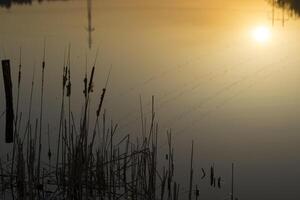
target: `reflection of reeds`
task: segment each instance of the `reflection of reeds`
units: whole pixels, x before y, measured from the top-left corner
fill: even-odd
[[[274,6],[276,6],[282,9],[286,9],[288,10],[288,14],[291,15],[295,15],[299,17],[300,15],[300,4],[298,0],[266,0]]]
[[[56,149],[51,148],[50,140],[52,133],[49,123],[46,131],[48,142],[46,149],[48,153],[48,162],[43,162],[42,152],[45,148],[41,141],[44,134],[42,127],[43,119],[43,107],[45,56],[42,65],[41,93],[39,118],[36,119],[34,124],[31,123],[32,98],[34,89],[34,75],[32,81],[29,108],[29,113],[23,137],[18,134],[14,143],[16,158],[8,159],[5,165],[0,159],[0,169],[1,177],[0,181],[2,198],[11,190],[11,196],[16,199],[100,199],[104,200],[131,199],[135,200],[142,199],[161,199],[176,200],[180,199],[180,184],[175,181],[174,149],[171,130],[167,130],[167,137],[168,147],[166,157],[166,165],[159,171],[158,162],[158,124],[156,120],[154,95],[152,99],[152,110],[150,120],[150,125],[147,129],[146,117],[143,112],[142,101],[140,99],[142,132],[138,138],[132,139],[129,134],[117,139],[118,124],[108,121],[103,106],[109,78],[111,71],[111,67],[108,73],[107,79],[100,95],[99,103],[94,117],[96,118],[93,130],[89,130],[90,112],[90,101],[93,85],[96,60],[92,68],[89,81],[86,74],[84,80],[84,107],[79,125],[75,124],[70,101],[71,92],[70,57],[69,55],[63,66],[62,83],[62,97],[59,120],[59,126]],[[8,106],[7,115],[11,114],[7,121],[10,126],[9,132],[13,138],[13,127],[12,87],[10,76],[9,61],[2,61],[3,71],[8,94],[7,99]],[[193,172],[194,144],[193,142],[190,161],[190,170],[189,199],[198,198],[199,194],[198,184],[193,190],[194,170]],[[68,99],[68,115],[65,115],[65,94]],[[56,151],[56,161],[52,164],[52,150]]]

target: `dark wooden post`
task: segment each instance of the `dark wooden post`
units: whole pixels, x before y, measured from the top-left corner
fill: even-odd
[[[13,101],[12,86],[11,75],[10,64],[10,60],[2,60],[2,66],[4,85],[5,89],[6,103],[6,127],[5,134],[6,132],[5,139],[6,143],[12,143],[13,141],[13,134],[14,136],[13,129],[14,114],[13,107]]]

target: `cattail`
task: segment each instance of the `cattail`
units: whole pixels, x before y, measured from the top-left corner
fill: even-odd
[[[50,145],[50,135],[49,131],[50,133],[49,128],[49,123],[48,126],[48,132],[47,130],[48,138],[48,153],[49,167],[50,167],[51,156],[52,156]]]
[[[201,180],[202,178],[203,180],[206,176],[206,174],[204,168],[201,168],[202,174]]]
[[[40,117],[35,120],[35,130],[30,123],[30,116],[33,87],[33,81],[31,91],[29,115],[25,131],[27,144],[23,144],[17,136],[15,142],[16,159],[8,154],[7,162],[3,163],[0,159],[0,186],[2,186],[2,197],[6,195],[8,188],[13,193],[7,198],[18,199],[46,199],[50,198],[67,199],[108,199],[112,200],[121,199],[158,199],[179,200],[179,192],[183,193],[175,179],[174,151],[171,130],[167,130],[167,139],[168,147],[166,155],[162,154],[162,161],[166,163],[159,171],[157,158],[158,146],[158,125],[155,121],[154,102],[154,96],[152,96],[152,105],[150,125],[142,113],[142,137],[137,137],[135,142],[130,141],[129,135],[120,138],[115,136],[118,125],[111,122],[110,127],[107,127],[105,110],[101,112],[111,71],[111,67],[96,111],[97,117],[91,141],[88,136],[89,132],[89,95],[93,90],[93,85],[95,65],[92,69],[89,81],[86,74],[84,80],[84,88],[85,102],[80,121],[80,130],[76,132],[76,124],[70,106],[71,85],[70,66],[70,55],[67,64],[63,64],[62,85],[62,100],[60,118],[58,130],[58,139],[56,153],[56,167],[51,165],[52,149],[50,141],[50,125],[45,133],[48,140],[48,149],[47,153],[49,164],[42,162],[41,150],[42,146],[41,139],[42,133],[44,71],[45,67],[45,55],[42,65],[42,81]],[[189,199],[200,197],[199,185],[193,185],[194,173],[193,165],[194,149],[194,141],[192,147],[190,158],[189,183],[188,187]],[[220,176],[216,179],[214,165],[210,170],[210,186],[221,188],[222,180]],[[69,98],[69,120],[65,115],[64,100],[66,93]],[[19,118],[11,120],[12,124],[18,120],[18,126],[12,126],[13,131],[21,125],[22,111]],[[202,173],[201,179],[206,178],[206,171],[201,167]],[[97,133],[99,133],[99,143],[94,142]],[[22,79],[19,72],[18,85]],[[12,90],[11,80],[9,80],[10,90]],[[23,154],[23,148],[26,152],[25,158]],[[12,140],[15,134],[12,130]],[[9,66],[9,61],[4,64]],[[14,160],[16,164],[12,168]],[[10,172],[5,168],[11,168]],[[103,120],[103,125],[99,120]]]
[[[67,89],[66,96],[69,97],[71,96],[71,82],[69,77],[68,82],[68,83],[66,87]],[[68,70],[68,74],[70,74],[70,70]],[[70,75],[69,76],[70,78]]]
[[[71,84],[72,86],[71,81],[71,71],[70,56],[70,48],[71,48],[69,44],[68,57],[68,66],[66,67],[67,69],[66,68],[67,74],[67,82],[68,82],[66,86],[67,90],[66,96],[69,97],[71,96]]]
[[[65,88],[68,78],[67,74],[68,76],[68,71],[67,67],[64,66],[63,71],[63,80],[62,78],[63,82],[63,88]]]
[[[93,91],[93,79],[94,75],[95,67],[93,66],[90,77],[90,80],[88,86],[88,93],[94,92]]]
[[[98,108],[96,112],[97,118],[99,115],[101,110],[105,95],[109,80],[112,68],[112,65],[109,70],[109,71],[106,81],[104,88],[102,89],[102,93],[100,98],[100,102],[98,106]]]
[[[42,134],[43,116],[43,105],[44,87],[44,76],[45,64],[46,46],[46,40],[44,40],[44,49],[42,65],[42,74],[41,87],[41,91],[40,108],[40,120],[39,139],[39,144],[38,155],[38,159],[37,174],[38,184],[40,184],[40,168],[41,150],[42,146],[41,142],[42,138]]]
[[[20,52],[19,65],[18,78],[18,88],[20,86],[21,78],[21,68],[22,64],[21,66],[22,53],[22,49],[20,47]]]
[[[221,177],[218,177],[218,183],[217,184],[219,189],[221,189]]]
[[[211,166],[210,171],[210,185],[213,186],[214,184],[214,168],[215,167]]]
[[[84,83],[84,89],[83,92],[86,99],[87,97],[88,89],[87,80],[88,82],[87,77],[87,55],[86,57],[86,61],[85,76],[83,81]]]
[[[195,193],[196,199],[197,200],[198,200],[199,196],[200,196],[200,192],[198,188],[198,185],[196,185]]]
[[[93,83],[94,73],[97,60],[98,56],[99,49],[97,49],[97,51],[94,63],[92,69],[89,82],[87,89],[87,92],[88,94],[93,92],[93,85],[94,87]],[[87,79],[86,82],[87,84]]]

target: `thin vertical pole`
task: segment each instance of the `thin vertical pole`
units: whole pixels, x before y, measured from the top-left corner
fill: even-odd
[[[284,28],[285,22],[285,5],[283,2],[282,13],[282,25]]]
[[[274,26],[275,10],[275,0],[272,0],[272,26]]]
[[[189,191],[189,200],[193,199],[192,198],[192,194],[193,180],[193,155],[194,141],[192,141],[192,148],[191,153],[190,168],[190,176]]]
[[[231,200],[234,200],[234,163],[232,163],[232,180],[231,184],[232,182],[231,187]]]

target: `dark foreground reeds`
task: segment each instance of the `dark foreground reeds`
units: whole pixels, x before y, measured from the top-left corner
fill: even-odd
[[[105,99],[110,72],[107,77],[106,83],[99,97],[98,108],[95,112],[95,122],[90,122],[90,96],[93,91],[93,83],[96,59],[88,80],[87,72],[84,79],[84,88],[83,95],[85,99],[79,125],[75,124],[74,116],[71,109],[71,81],[70,48],[69,49],[67,60],[63,66],[61,106],[59,117],[59,127],[56,140],[56,145],[52,146],[50,142],[49,124],[47,131],[43,131],[43,100],[46,65],[44,56],[41,68],[42,72],[40,111],[40,117],[31,122],[32,97],[35,80],[33,75],[29,104],[29,110],[25,130],[20,130],[21,113],[15,112],[16,119],[13,118],[14,114],[12,108],[12,88],[7,61],[2,62],[5,80],[5,88],[7,92],[7,142],[13,142],[12,146],[13,150],[5,159],[0,159],[0,199],[98,199],[105,200],[130,199],[135,200],[152,199],[166,199],[170,200],[187,199],[199,199],[199,193],[198,185],[193,185],[193,144],[192,147],[190,165],[190,177],[188,195],[185,193],[180,196],[181,185],[174,180],[174,150],[171,131],[167,131],[168,151],[165,157],[167,166],[159,165],[158,152],[158,125],[155,113],[155,100],[152,96],[152,108],[150,125],[147,129],[141,106],[142,133],[136,139],[127,134],[121,138],[116,136],[118,125],[106,119],[106,114],[102,107]],[[21,63],[19,64],[18,95],[21,78]],[[47,163],[41,157],[42,151],[47,152]],[[42,144],[42,137],[48,138],[48,144]],[[212,172],[211,179],[215,188],[215,178]],[[203,178],[205,177],[205,172],[202,168]]]

